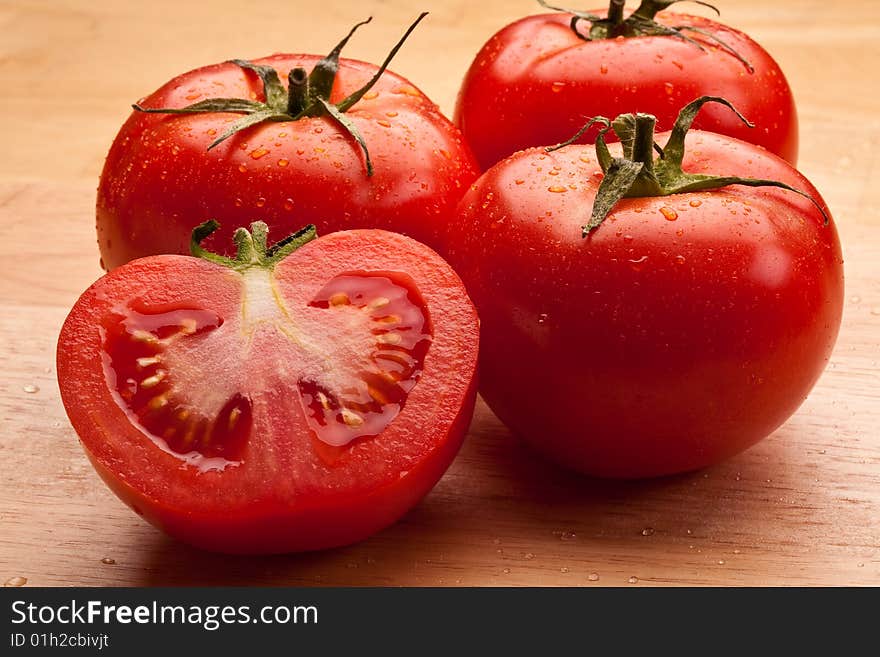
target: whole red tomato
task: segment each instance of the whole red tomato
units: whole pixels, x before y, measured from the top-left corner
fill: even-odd
[[[455,120],[471,146],[483,170],[519,149],[562,142],[575,132],[588,116],[616,116],[623,113],[641,111],[656,115],[660,131],[670,129],[680,107],[700,95],[725,96],[757,126],[752,131],[721,108],[709,107],[699,118],[695,127],[756,143],[795,165],[798,151],[798,123],[792,92],[779,66],[765,50],[744,33],[703,17],[659,12],[674,2],[644,0],[633,14],[624,20],[622,0],[612,0],[608,19],[577,11],[577,15],[593,17],[593,22],[568,13],[528,16],[500,30],[480,50],[466,75],[456,105]]]
[[[267,250],[265,223],[235,232],[239,255],[230,260],[195,247],[201,258],[165,254],[138,259],[107,274],[82,295],[67,318],[59,337],[57,370],[63,403],[92,463],[110,488],[137,512],[178,539],[209,550],[240,553],[264,553],[319,549],[358,541],[395,521],[429,491],[452,461],[462,441],[473,411],[478,343],[477,317],[458,277],[440,257],[424,245],[398,234],[375,230],[340,231],[313,241],[314,226]],[[216,225],[207,223],[193,237],[198,244]]]
[[[696,110],[707,98],[686,107],[674,133],[656,136],[657,144],[668,138],[663,157],[652,162],[653,116],[619,116],[613,127],[624,140],[627,157],[611,157],[600,138],[596,148],[572,144],[559,150],[531,149],[517,153],[487,171],[462,199],[452,229],[449,257],[465,283],[481,317],[481,394],[500,419],[542,453],[564,466],[595,475],[628,478],[668,474],[703,467],[737,453],[770,434],[799,407],[824,368],[836,339],[842,310],[843,282],[841,251],[835,228],[815,187],[783,160],[752,144],[709,132],[690,131],[684,155],[684,136]],[[788,189],[743,186],[770,184],[769,178],[809,195],[816,203]],[[621,144],[611,144],[612,153],[621,154]]]
[[[373,64],[338,58],[348,36],[327,56],[281,54],[249,62],[235,61],[204,67],[178,76],[142,101],[120,130],[107,156],[97,194],[97,234],[103,266],[109,270],[137,257],[162,253],[187,254],[189,235],[195,225],[212,217],[224,226],[208,243],[214,248],[228,249],[232,228],[260,218],[274,231],[286,234],[311,221],[322,233],[360,227],[381,228],[401,232],[441,250],[446,221],[464,190],[480,172],[459,132],[424,94],[404,78]]]

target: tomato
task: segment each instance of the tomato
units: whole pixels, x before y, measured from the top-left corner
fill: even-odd
[[[193,225],[214,217],[224,226],[208,243],[214,249],[228,249],[232,228],[262,218],[274,232],[287,234],[305,223],[314,223],[322,234],[342,229],[378,228],[401,232],[441,250],[446,221],[464,191],[480,172],[459,132],[429,99],[408,80],[381,67],[338,57],[347,38],[328,56],[281,54],[248,62],[238,60],[200,68],[174,78],[139,103],[136,110],[119,130],[107,157],[97,193],[97,234],[103,266],[109,270],[135,258],[160,253],[186,254]],[[301,97],[288,92],[291,73]],[[239,131],[217,143],[235,126]],[[348,99],[357,100],[347,109],[341,104]],[[306,85],[302,74],[312,70]],[[241,121],[262,120],[249,126]]]
[[[785,161],[757,146],[722,135],[700,131],[688,132],[683,153],[687,116],[672,134],[652,136],[652,116],[628,115],[613,122],[631,156],[599,160],[604,140],[596,148],[573,144],[557,150],[531,149],[516,154],[488,170],[462,199],[452,230],[449,258],[464,281],[482,319],[481,393],[491,408],[510,429],[557,463],[593,475],[629,478],[662,475],[699,468],[731,456],[770,434],[798,408],[823,370],[836,339],[842,311],[843,273],[838,234],[816,189]],[[669,138],[662,161],[658,156],[646,176],[652,144]],[[742,186],[769,183],[772,179],[805,193],[808,198],[787,189]],[[637,168],[641,177],[621,180]],[[630,197],[616,198],[628,184]],[[612,153],[621,154],[621,144],[611,144]],[[675,164],[683,156],[684,174]],[[707,98],[686,107],[691,112]]]
[[[473,411],[478,340],[477,316],[458,277],[434,251],[410,238],[380,230],[342,231],[300,245],[315,234],[306,232],[267,251],[265,224],[255,223],[251,232],[238,230],[239,255],[234,261],[197,249],[203,258],[163,254],[135,260],[106,274],[81,296],[65,321],[58,343],[57,369],[62,398],[72,424],[98,473],[120,498],[150,522],[183,541],[208,550],[236,553],[273,553],[325,548],[358,541],[395,521],[426,494],[446,470],[460,446]],[[198,241],[214,228],[212,223],[197,235]]]
[[[510,154],[524,148],[558,143],[570,137],[590,115],[613,117],[623,113],[640,111],[656,115],[660,130],[669,130],[681,105],[703,95],[725,96],[758,126],[751,131],[720,108],[706,108],[695,127],[755,143],[795,164],[798,150],[798,125],[795,105],[788,82],[774,59],[746,34],[706,18],[672,13],[653,14],[672,2],[644,1],[635,13],[644,16],[637,25],[632,17],[614,26],[580,19],[571,27],[572,13],[528,16],[503,28],[483,46],[466,74],[456,105],[455,120],[470,144],[483,170]],[[611,10],[623,11],[623,2],[611,0]],[[662,33],[671,26],[683,26],[677,33]]]

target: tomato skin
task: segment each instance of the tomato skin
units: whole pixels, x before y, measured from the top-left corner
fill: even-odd
[[[843,275],[840,245],[833,221],[823,227],[821,214],[807,199],[782,189],[732,186],[706,192],[621,200],[602,225],[582,240],[581,229],[589,217],[601,173],[592,147],[574,145],[549,154],[535,148],[515,154],[486,172],[460,202],[449,254],[482,317],[481,394],[503,423],[542,453],[563,466],[596,476],[628,478],[657,476],[701,468],[736,454],[770,434],[798,408],[823,370],[835,342],[842,312]],[[822,200],[815,188],[781,159],[756,146],[710,133],[691,131],[686,141],[685,171],[778,179]]]
[[[458,96],[454,120],[468,140],[483,170],[519,149],[559,143],[573,136],[589,117],[600,116],[611,118],[626,112],[646,112],[658,117],[658,130],[670,130],[680,107],[702,95],[724,96],[757,127],[750,129],[724,107],[706,107],[695,120],[694,128],[728,135],[760,145],[795,165],[798,151],[798,120],[792,92],[778,65],[762,47],[740,31],[702,17],[661,12],[656,21],[668,25],[691,25],[718,35],[754,66],[752,74],[734,55],[713,46],[700,34],[687,33],[705,45],[705,51],[678,38],[653,36],[585,41],[578,39],[569,28],[570,15],[558,14],[528,16],[501,29],[481,49],[467,73]]]
[[[188,254],[189,236],[194,226],[212,217],[224,226],[206,242],[214,250],[229,252],[231,231],[256,219],[265,220],[273,234],[288,234],[308,223],[315,223],[320,234],[351,228],[378,228],[401,232],[442,251],[446,220],[465,189],[480,172],[461,134],[425,95],[405,79],[387,70],[368,94],[345,113],[366,139],[376,173],[368,178],[360,148],[332,119],[321,117],[257,125],[240,132],[210,151],[206,149],[240,114],[159,115],[134,112],[120,130],[109,151],[99,184],[96,209],[98,241],[104,268],[109,270],[138,257],[163,253]],[[262,98],[262,87],[258,77],[228,62],[195,70],[176,77],[141,102],[144,107],[182,107],[211,96]],[[378,70],[374,65],[342,58],[330,100],[337,103],[366,82]],[[290,69],[300,65],[310,71],[320,57],[282,54],[256,60],[257,64],[272,65],[284,81]]]
[[[111,391],[101,332],[97,325],[102,318],[133,300],[145,308],[177,304],[218,312],[236,335],[246,292],[239,275],[224,267],[192,257],[162,255],[138,259],[107,274],[82,295],[65,322],[58,342],[57,369],[64,406],[87,454],[101,477],[126,504],[174,537],[201,548],[227,553],[278,553],[328,548],[361,540],[394,522],[426,495],[450,465],[462,442],[472,415],[476,394],[476,368],[479,339],[476,314],[457,275],[431,249],[404,236],[375,229],[337,232],[303,246],[275,267],[274,281],[290,308],[299,308],[334,275],[351,270],[405,272],[415,283],[433,320],[433,336],[420,377],[402,409],[381,434],[347,446],[338,460],[329,464],[316,449],[301,406],[296,401],[296,362],[284,358],[263,331],[238,346],[195,363],[212,382],[235,377],[240,369],[245,381],[256,381],[252,395],[254,427],[245,459],[220,471],[200,471],[161,448],[136,425]]]

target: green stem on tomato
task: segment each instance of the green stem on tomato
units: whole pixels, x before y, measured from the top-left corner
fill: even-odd
[[[686,105],[679,113],[666,144],[662,149],[653,141],[657,117],[647,114],[621,114],[612,121],[604,117],[594,117],[571,139],[544,150],[551,152],[570,145],[593,125],[600,124],[604,126],[597,136],[595,142],[597,158],[604,175],[596,194],[589,222],[581,228],[585,238],[602,223],[616,204],[623,198],[662,196],[715,189],[731,185],[741,185],[755,187],[772,186],[790,191],[809,199],[819,210],[827,226],[829,219],[826,210],[809,194],[780,181],[732,176],[685,173],[682,168],[685,151],[685,137],[699,111],[706,103],[713,102],[729,107],[748,127],[754,127],[730,102],[721,97],[703,96]],[[609,130],[610,125],[621,142],[623,157],[611,157],[604,135]],[[652,156],[655,148],[660,154],[656,159]]]
[[[233,135],[247,128],[268,121],[296,121],[306,117],[327,116],[351,136],[362,151],[367,175],[374,174],[367,145],[352,121],[343,115],[375,85],[405,41],[427,14],[422,12],[392,49],[373,77],[361,87],[338,103],[331,104],[329,98],[338,70],[341,51],[358,28],[372,20],[371,18],[356,24],[328,55],[317,62],[311,73],[300,67],[292,69],[288,76],[288,89],[284,88],[275,69],[243,60],[229,60],[233,64],[257,74],[263,85],[264,101],[235,98],[219,98],[207,99],[182,108],[149,108],[136,103],[132,105],[134,111],[162,114],[188,114],[218,112],[244,114],[245,116],[232,124],[224,133],[208,146],[209,151]]]
[[[751,73],[755,70],[750,63],[732,47],[710,31],[690,26],[669,26],[656,21],[656,14],[679,2],[690,2],[707,7],[719,14],[719,10],[713,5],[702,0],[642,0],[637,8],[628,17],[624,18],[624,10],[625,0],[610,0],[608,14],[604,17],[583,11],[550,5],[544,0],[536,0],[545,9],[571,14],[570,28],[579,39],[588,41],[622,37],[627,38],[646,36],[668,36],[682,40],[705,52],[703,43],[686,35],[685,31],[696,33],[711,41],[737,58]],[[590,24],[590,30],[585,34],[578,28],[583,20]]]
[[[309,93],[310,89],[308,72],[303,67],[296,67],[289,72],[288,79],[288,88],[287,113],[292,116],[296,116],[302,113],[308,103]]]
[[[220,224],[215,220],[211,219],[195,227],[191,233],[190,251],[193,256],[227,267],[240,272],[255,267],[273,269],[280,261],[305,244],[317,238],[316,227],[311,224],[288,236],[271,246],[267,246],[268,226],[262,221],[252,222],[249,232],[246,228],[238,228],[232,236],[237,249],[236,256],[231,258],[209,251],[201,246],[202,242],[219,228]]]
[[[618,36],[614,33],[620,31],[616,29],[624,23],[624,12],[625,0],[610,0],[610,2],[607,19],[609,26],[609,36]]]

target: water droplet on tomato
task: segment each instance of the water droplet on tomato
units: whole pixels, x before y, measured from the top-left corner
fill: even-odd
[[[641,535],[646,537],[654,535],[655,531],[654,528],[650,527],[646,527],[641,531]]]
[[[674,260],[677,265],[681,265],[685,264],[686,260],[685,256],[680,255],[676,255],[674,259]]]
[[[402,85],[394,90],[393,93],[398,94],[406,95],[416,97],[420,97],[421,95],[418,90],[413,87],[409,85]]]
[[[270,152],[264,148],[258,148],[250,153],[250,157],[255,160],[258,160]]]
[[[545,323],[548,317],[548,313],[540,313],[538,317],[538,323],[541,324]]]
[[[376,121],[377,124],[381,126],[386,128],[390,128],[391,127],[391,123],[389,121],[382,119]]]
[[[636,259],[629,259],[628,261],[632,270],[637,272],[641,271],[648,260],[648,255],[644,255]]]
[[[631,243],[633,240],[634,239],[632,235],[627,234],[623,236],[623,241],[626,243]]]
[[[639,578],[636,576],[632,576],[628,578],[627,582],[630,584],[635,584],[639,582]]]
[[[694,199],[688,202],[690,206],[695,208],[699,207],[702,203],[702,201],[698,199]]]
[[[265,203],[266,203],[266,199],[262,197],[260,197],[256,202],[256,207],[260,208],[264,207]]]
[[[662,206],[659,211],[667,221],[675,221],[678,217],[677,212],[673,209],[667,206]]]
[[[289,211],[293,210],[294,206],[294,202],[292,198],[287,198],[284,202],[283,206],[285,210]]]
[[[377,91],[372,90],[367,92],[362,96],[362,100],[371,100],[377,98],[379,94]]]
[[[725,565],[725,560],[721,559],[720,559],[717,561],[718,565]]]
[[[561,567],[560,570],[560,572],[564,574],[569,572],[569,568],[567,567]]]
[[[531,560],[535,558],[535,554],[531,552],[528,552],[524,554],[524,559],[527,560]]]
[[[240,164],[238,167],[238,169],[241,173],[245,173],[247,170],[247,168],[245,164]]]
[[[872,307],[870,311],[870,314],[873,315],[880,315],[880,307]]]
[[[284,158],[278,160],[277,165],[282,168],[287,167],[289,163],[290,162],[286,159],[282,159]]]
[[[510,568],[505,568],[501,571],[505,574],[510,574],[511,570]]]
[[[23,586],[27,583],[28,579],[22,576],[15,576],[10,578],[4,582],[4,587],[19,587]]]
[[[603,64],[601,64],[599,69],[600,73],[600,74],[604,75],[608,73],[608,69],[607,65]]]
[[[25,393],[32,394],[38,393],[40,389],[37,385],[31,384],[27,384],[22,387],[22,389]]]
[[[112,558],[108,557],[105,557],[101,559],[101,563],[107,565],[114,565],[116,564],[116,560]]]
[[[565,186],[553,185],[555,186],[550,186],[547,188],[549,192],[556,193],[563,193],[568,191],[566,187]]]
[[[516,185],[522,185],[525,181],[522,179],[517,179],[514,181]]]
[[[599,581],[600,577],[598,573],[596,572],[592,572],[594,573],[590,573],[587,577],[588,581],[593,581],[591,582]]]
[[[562,90],[565,86],[565,82],[557,81],[558,82],[553,82],[551,85],[551,91],[554,93],[558,93],[562,91]]]

